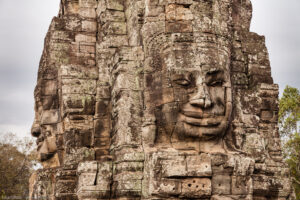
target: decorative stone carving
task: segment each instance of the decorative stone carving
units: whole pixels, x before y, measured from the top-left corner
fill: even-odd
[[[82,200],[99,199],[193,199],[230,200],[243,199],[247,200],[294,199],[288,168],[282,159],[277,123],[278,101],[278,86],[273,83],[268,55],[263,36],[249,32],[252,10],[250,0],[81,0],[62,0],[58,17],[53,19],[45,40],[45,46],[39,68],[37,85],[35,91],[35,107],[36,115],[32,129],[32,135],[38,138],[38,153],[44,167],[31,177],[30,199]]]

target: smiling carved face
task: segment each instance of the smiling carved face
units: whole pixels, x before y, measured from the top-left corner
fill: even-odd
[[[56,84],[56,80],[42,80],[40,79],[36,87],[35,92],[35,118],[32,127],[31,132],[32,136],[36,137],[37,147],[37,152],[38,158],[42,163],[45,168],[58,166],[57,149],[57,143],[56,145],[57,140],[56,136],[58,131],[57,132],[57,128],[59,120],[58,103]]]
[[[190,45],[177,45],[164,49],[160,55],[162,65],[160,74],[161,94],[162,103],[157,106],[155,113],[158,126],[161,126],[170,137],[175,134],[181,137],[189,137],[199,139],[203,141],[221,138],[226,132],[232,109],[232,97],[230,75],[229,60],[230,54],[228,49],[223,50],[219,49],[217,44],[210,44],[210,48],[198,50],[196,55]]]

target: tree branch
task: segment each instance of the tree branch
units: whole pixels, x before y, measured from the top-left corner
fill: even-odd
[[[292,177],[292,180],[299,185],[300,185],[300,181],[299,181],[294,177]]]

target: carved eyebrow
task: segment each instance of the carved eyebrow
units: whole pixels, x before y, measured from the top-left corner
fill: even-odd
[[[205,79],[206,83],[210,83],[216,81],[221,81],[219,80],[223,81],[225,77],[224,76],[224,70],[220,69],[216,69],[214,70],[208,71],[205,76]]]
[[[224,71],[225,70],[218,68],[214,68],[210,69],[209,71],[207,71],[206,75],[212,75],[220,73],[222,73],[223,75]]]
[[[175,73],[177,74],[172,74],[171,76],[173,80],[186,78],[186,75],[184,74],[179,74]]]

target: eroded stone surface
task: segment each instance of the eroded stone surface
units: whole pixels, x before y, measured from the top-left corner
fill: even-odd
[[[45,40],[45,46],[39,68],[37,85],[35,91],[35,119],[32,129],[32,135],[38,139],[38,153],[44,167],[31,177],[30,199],[83,200],[110,199],[179,199],[244,200],[294,199],[288,168],[282,161],[280,142],[277,124],[278,102],[278,86],[273,83],[268,55],[263,36],[249,32],[252,10],[250,0],[62,0],[58,16],[53,19]]]

